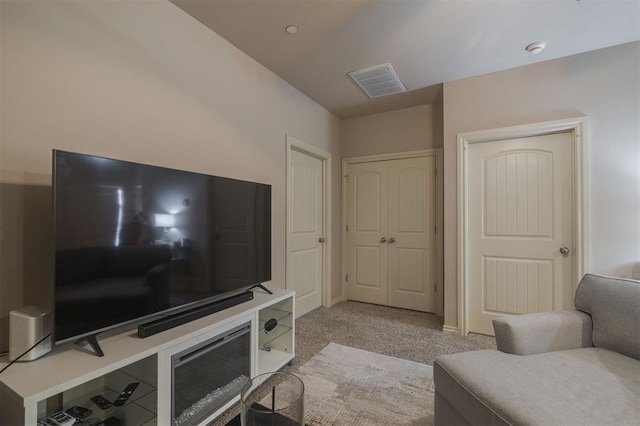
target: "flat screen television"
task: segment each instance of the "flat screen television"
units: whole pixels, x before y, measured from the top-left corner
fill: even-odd
[[[200,303],[209,303],[243,292],[253,285],[271,280],[271,185],[69,152],[53,150],[54,241],[54,342],[59,343],[84,338],[112,328],[170,311],[174,311]]]

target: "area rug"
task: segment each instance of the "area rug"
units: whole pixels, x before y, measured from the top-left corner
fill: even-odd
[[[432,366],[340,345],[332,342],[303,365],[296,374],[302,379],[305,385],[305,423],[310,426],[348,425],[433,425],[433,404],[434,388]]]

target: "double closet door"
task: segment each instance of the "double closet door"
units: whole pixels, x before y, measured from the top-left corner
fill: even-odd
[[[436,224],[435,155],[403,159],[350,164],[347,179],[347,298],[351,300],[429,312],[435,312],[436,266]]]

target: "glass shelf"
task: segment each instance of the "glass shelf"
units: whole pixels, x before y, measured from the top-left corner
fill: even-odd
[[[145,389],[141,383],[135,391],[131,398],[126,401],[124,405],[120,406],[113,405],[104,410],[97,406],[90,398],[96,395],[102,395],[111,402],[115,401],[121,391],[116,391],[106,386],[94,390],[81,397],[75,399],[68,403],[64,403],[65,410],[73,406],[80,406],[91,410],[94,412],[87,418],[104,419],[111,417],[116,417],[121,420],[124,424],[143,424],[155,417],[154,413],[136,403],[137,399],[133,399],[134,395],[142,397],[136,394],[140,388],[148,391],[145,395],[156,392],[147,385]]]
[[[268,307],[261,310],[259,316],[259,329],[262,331],[264,328],[266,322],[271,319],[275,319],[279,322],[292,314],[290,312],[272,307]]]
[[[259,330],[259,348],[263,349],[270,343],[293,329],[286,325],[278,324],[275,328],[268,332],[263,329]]]
[[[285,300],[271,306],[261,309],[258,316],[259,322],[258,330],[259,342],[259,349],[268,351],[272,349],[279,350],[279,347],[272,348],[271,343],[288,333],[292,332],[293,317],[292,312],[291,300]],[[265,324],[272,319],[277,320],[277,325],[272,330],[266,331]]]
[[[149,384],[121,371],[117,370],[104,377],[105,385],[96,387],[68,401],[64,400],[63,407],[65,411],[74,406],[79,406],[91,410],[92,414],[82,420],[80,424],[91,425],[96,424],[105,419],[115,417],[124,425],[135,425],[152,424],[156,416],[154,408],[156,398],[156,388]],[[104,410],[94,403],[90,398],[97,395],[101,395],[113,403],[125,387],[131,382],[138,382],[138,386],[128,400],[121,406],[112,406]]]

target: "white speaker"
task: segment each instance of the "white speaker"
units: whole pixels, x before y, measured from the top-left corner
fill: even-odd
[[[28,350],[46,336],[51,333],[52,327],[52,318],[50,312],[33,306],[29,306],[14,310],[9,312],[9,360],[12,361],[16,359],[25,351],[30,350],[18,361],[32,361],[42,356],[51,351],[52,341],[50,336],[32,349]]]

